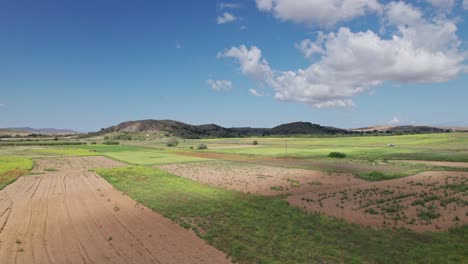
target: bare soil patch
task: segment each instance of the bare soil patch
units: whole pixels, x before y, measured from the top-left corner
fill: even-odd
[[[89,169],[100,167],[113,167],[123,165],[103,157],[82,157],[76,158],[37,159],[34,171],[44,174],[23,176],[0,192],[0,263],[228,263],[226,256],[197,237],[193,232],[186,230],[114,189],[110,184]]]
[[[342,218],[355,223],[367,226],[386,227],[396,228],[403,227],[418,231],[442,231],[454,227],[468,224],[468,172],[425,172],[413,176],[392,180],[377,182],[367,182],[363,184],[351,186],[340,186],[325,190],[317,190],[287,197],[290,204],[302,208],[307,211],[323,213],[333,217]]]
[[[351,174],[339,173],[329,173],[309,170],[277,167],[269,166],[246,164],[218,161],[213,162],[205,162],[185,164],[170,164],[157,167],[171,173],[213,186],[234,190],[247,193],[267,195],[292,194],[302,193],[317,190],[324,190],[341,186],[351,186],[365,183],[365,181],[355,178]]]

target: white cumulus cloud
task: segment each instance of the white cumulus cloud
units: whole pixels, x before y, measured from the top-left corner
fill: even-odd
[[[343,27],[336,32],[319,34],[316,41],[306,40],[297,45],[307,58],[317,53],[321,57],[307,68],[287,71],[276,71],[272,69],[259,48],[255,46],[248,48],[244,45],[231,48],[217,56],[234,58],[239,62],[241,72],[257,82],[261,82],[271,87],[275,92],[275,98],[282,101],[293,101],[305,103],[317,108],[328,107],[348,107],[354,105],[352,98],[388,81],[399,83],[443,82],[454,78],[467,67],[463,64],[467,55],[459,50],[460,41],[456,34],[457,26],[452,20],[437,18],[430,21],[423,19],[419,10],[410,5],[402,3],[391,3],[385,9],[385,19],[395,32],[390,38],[384,38],[370,30],[361,32],[352,32],[349,28]]]
[[[318,36],[316,41],[311,41],[310,39],[306,39],[304,40],[300,43],[295,45],[297,49],[298,49],[303,53],[306,58],[310,58],[315,54],[324,54],[325,52],[322,46],[324,41],[325,41],[326,36],[322,33],[324,32],[319,32]]]
[[[256,0],[256,4],[258,9],[265,12],[272,12],[276,18],[286,21],[292,21],[297,23],[314,24],[318,24],[324,26],[330,26],[342,21],[347,21],[357,17],[365,15],[368,12],[380,12],[382,8],[377,0]]]
[[[242,73],[248,76],[254,80],[262,82],[264,81],[268,81],[273,77],[273,73],[267,61],[262,57],[262,53],[260,49],[253,45],[250,49],[245,46],[246,45],[242,45],[238,47],[233,47],[230,49],[220,53],[218,53],[217,58],[229,57],[234,58],[238,60],[240,64],[240,69]]]
[[[426,0],[427,2],[433,6],[441,11],[447,12],[452,10],[455,4],[455,0]]]
[[[239,19],[238,17],[233,14],[232,14],[228,12],[224,12],[222,16],[218,16],[217,19],[217,23],[219,24],[223,24],[233,22]]]
[[[401,120],[397,117],[393,117],[392,119],[387,122],[387,124],[392,125],[396,125],[401,123]]]
[[[216,80],[208,79],[206,82],[212,90],[217,91],[227,91],[231,90],[233,86],[231,81],[225,80]]]
[[[253,96],[260,97],[262,97],[266,95],[262,92],[258,91],[255,89],[249,89],[249,93]]]
[[[237,2],[222,2],[218,4],[219,9],[223,10],[226,9],[237,9],[242,8],[242,4]]]

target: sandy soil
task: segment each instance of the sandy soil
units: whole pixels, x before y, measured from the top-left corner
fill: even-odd
[[[350,174],[340,173],[327,173],[309,170],[277,167],[217,161],[215,162],[207,162],[161,165],[157,167],[171,173],[213,186],[249,193],[267,195],[290,194],[294,194],[317,190],[324,190],[341,186],[351,186],[366,183],[363,180],[357,179]]]
[[[369,182],[359,185],[343,187],[339,186],[326,190],[321,190],[290,196],[288,198],[289,203],[310,212],[319,212],[366,226],[389,227],[403,227],[418,231],[437,231],[447,230],[452,227],[468,224],[468,193],[467,189],[468,181],[468,172],[425,172],[416,175],[399,179],[376,182]]]
[[[463,168],[468,168],[468,162],[456,162],[438,161],[430,161],[412,160],[398,160],[398,162],[404,162],[422,164],[426,164],[431,165],[448,167]]]
[[[122,165],[117,162],[101,157],[46,159],[36,161],[37,166],[34,171],[45,174],[23,176],[0,192],[0,263],[228,263],[226,256],[207,244],[192,232],[184,229],[119,192],[104,180],[89,169],[100,167],[112,167]]]

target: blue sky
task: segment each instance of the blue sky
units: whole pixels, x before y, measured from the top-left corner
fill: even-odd
[[[123,121],[141,119],[173,119],[193,124],[216,123],[225,126],[243,126],[266,127],[299,120],[346,128],[380,124],[468,125],[467,99],[468,69],[466,65],[468,30],[468,0],[423,0],[398,2],[370,0],[357,1],[295,0],[207,1],[117,1],[113,0],[51,1],[4,0],[0,5],[0,127],[22,126],[68,128],[83,131],[94,131]]]

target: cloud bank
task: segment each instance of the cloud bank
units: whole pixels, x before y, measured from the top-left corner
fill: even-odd
[[[352,98],[386,82],[407,83],[425,83],[444,82],[454,78],[466,69],[466,53],[460,50],[461,42],[456,34],[457,28],[456,22],[445,17],[437,16],[428,20],[419,8],[403,2],[391,2],[383,7],[375,1],[354,0],[328,1],[256,0],[257,6],[260,10],[273,12],[280,19],[306,23],[315,22],[327,24],[336,23],[338,19],[311,15],[307,18],[298,9],[311,10],[319,3],[323,3],[329,10],[337,13],[341,20],[364,14],[368,10],[382,13],[382,22],[386,29],[392,32],[388,38],[370,30],[354,32],[349,27],[341,27],[335,32],[325,33],[320,31],[315,40],[306,39],[295,46],[308,58],[319,56],[309,67],[302,69],[279,71],[272,69],[267,59],[263,57],[261,49],[255,46],[240,45],[218,53],[218,58],[233,58],[238,62],[240,71],[254,81],[265,84],[274,90],[274,97],[281,101],[291,101],[305,103],[317,108],[330,107],[349,107],[354,105]],[[339,14],[347,9],[348,15]],[[295,8],[293,2],[298,4]]]

